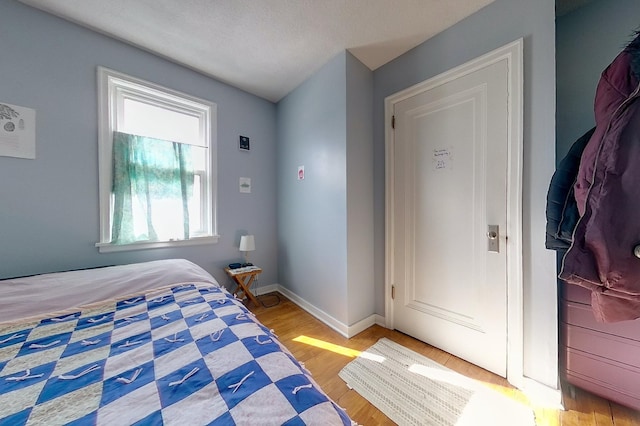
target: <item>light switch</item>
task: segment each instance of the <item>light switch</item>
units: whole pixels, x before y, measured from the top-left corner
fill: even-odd
[[[240,177],[239,180],[239,189],[240,193],[251,193],[251,179],[246,177]]]
[[[250,149],[250,138],[245,136],[239,136],[239,149],[243,151],[249,151]]]

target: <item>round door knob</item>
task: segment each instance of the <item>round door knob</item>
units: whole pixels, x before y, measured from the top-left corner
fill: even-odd
[[[640,244],[635,246],[633,251],[634,255],[638,258],[640,258]]]
[[[497,232],[493,231],[489,232],[488,233],[488,238],[492,240],[496,239],[497,237]],[[637,247],[639,252],[640,254],[640,246]]]

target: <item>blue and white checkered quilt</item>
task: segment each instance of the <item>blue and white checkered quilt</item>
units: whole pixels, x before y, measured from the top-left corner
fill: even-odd
[[[238,424],[265,425],[301,425],[305,424],[352,425],[347,415],[319,389],[306,371],[263,325],[238,301],[221,288],[207,283],[195,283],[158,289],[125,299],[94,304],[53,317],[12,324],[0,324],[0,425],[42,424],[101,425],[131,424],[230,425]]]

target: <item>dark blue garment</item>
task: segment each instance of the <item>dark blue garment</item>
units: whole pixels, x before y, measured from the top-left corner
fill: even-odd
[[[573,233],[579,217],[576,201],[574,195],[574,186],[580,163],[582,152],[595,131],[594,127],[577,140],[571,147],[566,156],[562,159],[552,177],[547,196],[546,215],[547,219],[545,248],[555,250],[567,250],[571,246]]]

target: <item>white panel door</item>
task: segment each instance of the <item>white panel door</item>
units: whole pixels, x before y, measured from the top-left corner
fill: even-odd
[[[393,323],[395,328],[502,376],[506,378],[507,360],[507,262],[506,256],[508,136],[509,130],[508,91],[509,77],[508,62],[503,60],[480,67],[474,71],[448,80],[394,104],[395,129],[394,139],[393,272],[394,293],[393,308]],[[490,251],[489,242],[497,243],[498,247]],[[499,231],[493,235],[489,226]]]

